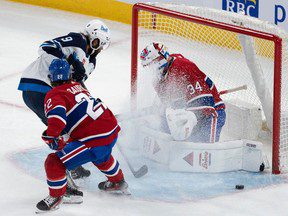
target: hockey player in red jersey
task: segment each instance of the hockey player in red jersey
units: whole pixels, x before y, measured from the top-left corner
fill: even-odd
[[[179,54],[169,54],[166,47],[160,43],[152,43],[145,48],[141,53],[140,57],[143,66],[153,70],[157,76],[156,82],[154,83],[154,87],[164,107],[167,107],[166,112],[167,121],[171,134],[176,136],[180,134],[179,140],[183,139],[195,142],[215,142],[219,141],[220,134],[226,118],[225,109],[225,105],[221,98],[213,81],[200,70],[196,65],[196,64]]]
[[[48,211],[57,208],[62,201],[67,187],[66,169],[71,170],[78,166],[91,161],[109,180],[102,182],[98,184],[99,190],[108,191],[117,191],[125,193],[129,185],[125,181],[122,171],[119,167],[119,163],[111,154],[113,146],[115,145],[120,128],[113,114],[100,99],[94,99],[87,90],[78,83],[70,80],[70,67],[66,60],[54,59],[49,68],[50,72],[49,76],[53,89],[48,92],[45,98],[45,111],[48,121],[48,128],[42,133],[42,138],[50,148],[57,151],[48,155],[45,162],[45,168],[50,195],[37,204],[38,211]],[[70,137],[69,142],[65,143],[60,135],[64,129]]]

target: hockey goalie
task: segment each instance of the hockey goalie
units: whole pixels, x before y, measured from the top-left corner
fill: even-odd
[[[154,75],[153,86],[161,102],[141,112],[150,114],[141,119],[137,119],[137,123],[140,127],[137,137],[141,140],[141,148],[145,156],[151,159],[161,163],[167,164],[172,171],[198,172],[222,172],[240,170],[245,170],[254,172],[263,171],[264,168],[262,156],[262,143],[250,140],[236,140],[223,142],[219,142],[219,140],[222,128],[225,124],[226,118],[225,106],[215,85],[211,79],[197,67],[197,65],[180,54],[169,54],[168,50],[163,44],[154,42],[145,47],[142,51],[140,57],[142,66],[151,72]]]

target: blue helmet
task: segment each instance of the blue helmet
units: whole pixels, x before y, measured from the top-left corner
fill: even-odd
[[[53,82],[62,81],[66,81],[70,79],[70,66],[66,60],[64,59],[54,59],[51,63],[49,67],[49,71],[50,73],[49,77],[52,83]]]

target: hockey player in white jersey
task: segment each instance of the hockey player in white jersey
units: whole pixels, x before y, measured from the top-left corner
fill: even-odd
[[[73,72],[72,76],[73,80],[83,83],[96,67],[96,57],[100,52],[108,47],[110,43],[110,32],[108,27],[100,20],[91,20],[80,33],[76,33],[72,32],[64,36],[59,37],[46,41],[40,45],[38,53],[39,53],[39,57],[26,68],[23,73],[17,90],[22,90],[22,96],[25,103],[42,121],[47,126],[47,119],[44,113],[44,100],[47,92],[52,88],[50,85],[50,81],[48,77],[49,71],[49,67],[53,59],[57,58],[62,59],[66,59],[69,63]],[[70,173],[74,179],[83,177],[87,177],[90,175],[90,171],[86,170],[82,167],[79,167]]]

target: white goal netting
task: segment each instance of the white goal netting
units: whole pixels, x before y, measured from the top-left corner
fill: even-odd
[[[179,18],[150,12],[143,10],[139,10],[138,17],[138,51],[137,56],[146,45],[152,42],[161,42],[166,45],[171,53],[180,53],[197,64],[199,68],[213,80],[219,90],[223,90],[233,88],[247,84],[247,90],[240,91],[222,96],[223,100],[241,109],[249,108],[247,112],[251,115],[251,107],[261,110],[261,121],[266,122],[271,132],[273,129],[273,107],[280,107],[280,132],[279,136],[280,140],[279,145],[274,151],[279,153],[277,164],[281,172],[288,171],[288,88],[287,90],[288,83],[287,72],[288,72],[287,33],[276,26],[263,21],[240,14],[236,14],[228,12],[182,5],[160,4],[153,4],[155,6],[203,18],[203,21],[207,19],[231,26],[238,26],[247,28],[256,31],[264,32],[282,38],[282,56],[280,54],[277,58],[282,57],[281,63],[282,65],[281,74],[281,78],[276,80],[277,85],[281,85],[281,91],[276,93],[277,96],[281,94],[280,105],[273,105],[274,97],[274,72],[276,59],[274,55],[275,49],[274,42],[256,37],[246,36],[246,40],[248,48],[244,52],[243,45],[239,40],[239,34],[216,27],[210,27],[204,24],[199,24]],[[141,72],[143,69],[138,61],[138,91],[137,95],[138,101],[138,107],[145,106],[152,102],[153,94],[152,85],[148,78],[147,74]],[[243,130],[249,128],[248,131],[253,131],[253,122],[248,122],[249,125],[243,126]],[[234,127],[231,123],[225,127]]]

